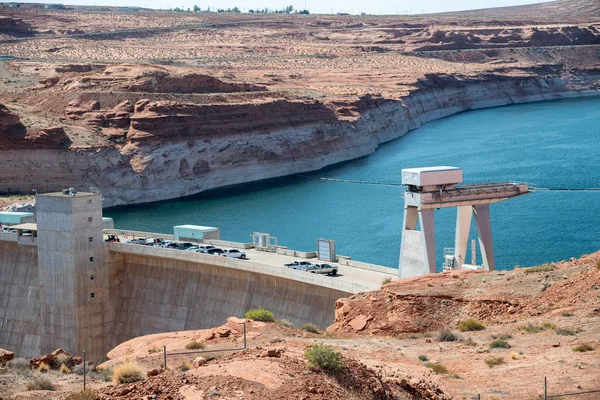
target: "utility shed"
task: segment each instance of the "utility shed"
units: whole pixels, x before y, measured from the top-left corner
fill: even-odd
[[[192,240],[209,239],[213,239],[220,240],[220,233],[218,228],[214,227],[191,225],[183,225],[179,226],[173,226],[175,240]]]
[[[21,224],[29,222],[34,222],[34,214],[27,212],[12,212],[4,211],[0,213],[0,225],[8,225],[8,226],[12,225]]]
[[[102,220],[102,229],[114,229],[114,223],[113,218],[107,217],[103,217]]]

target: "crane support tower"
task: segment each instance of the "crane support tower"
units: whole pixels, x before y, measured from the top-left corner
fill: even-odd
[[[408,187],[404,195],[404,211],[399,268],[399,278],[407,278],[436,272],[435,236],[434,229],[434,209],[456,207],[457,213],[453,269],[460,269],[465,262],[466,251],[472,217],[474,213],[483,262],[483,270],[494,270],[495,266],[489,208],[489,204],[506,200],[529,193],[528,184],[504,182],[464,185],[458,185],[463,181],[461,168],[445,166],[402,169],[402,183]]]

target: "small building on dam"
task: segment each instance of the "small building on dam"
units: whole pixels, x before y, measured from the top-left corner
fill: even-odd
[[[261,306],[271,310],[280,318],[286,318],[296,323],[311,322],[323,328],[333,322],[336,300],[370,288],[338,279],[255,262],[157,247],[126,244],[105,241],[103,227],[111,221],[103,221],[101,193],[78,193],[73,190],[66,190],[57,193],[37,194],[35,220],[11,225],[9,230],[0,230],[0,347],[14,351],[18,357],[34,357],[62,348],[74,355],[81,355],[84,349],[89,360],[102,361],[110,349],[124,341],[137,336],[161,332],[201,329],[220,325],[230,316],[243,316],[248,309]]]

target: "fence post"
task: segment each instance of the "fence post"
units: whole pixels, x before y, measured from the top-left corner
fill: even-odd
[[[86,352],[87,351],[83,350],[83,389],[85,392],[86,388]]]
[[[246,321],[244,321],[244,332],[243,330],[244,336],[244,346],[243,346],[245,350],[247,348],[246,329]]]
[[[167,368],[167,356],[166,345],[163,346],[164,360],[164,369],[166,372]]]
[[[544,400],[547,400],[547,378],[545,375],[544,380]]]

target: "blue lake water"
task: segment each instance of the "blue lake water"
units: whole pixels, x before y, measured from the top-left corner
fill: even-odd
[[[370,156],[317,172],[224,190],[177,200],[107,209],[104,214],[114,218],[117,228],[170,233],[173,225],[190,224],[220,227],[222,239],[249,242],[251,232],[266,232],[279,238],[279,244],[298,250],[314,250],[317,237],[337,240],[338,254],[348,255],[357,260],[394,267],[398,266],[404,187],[320,181],[317,177],[326,177],[372,181],[399,182],[402,168],[438,165],[449,165],[462,167],[465,183],[512,180],[526,182],[542,187],[600,187],[600,98],[536,103],[467,112],[430,123],[380,148]],[[490,206],[497,268],[510,269],[516,264],[528,266],[575,257],[600,249],[600,191],[541,191]],[[443,248],[454,246],[455,210],[443,209],[436,212],[436,236],[438,251],[438,269],[441,265]]]

